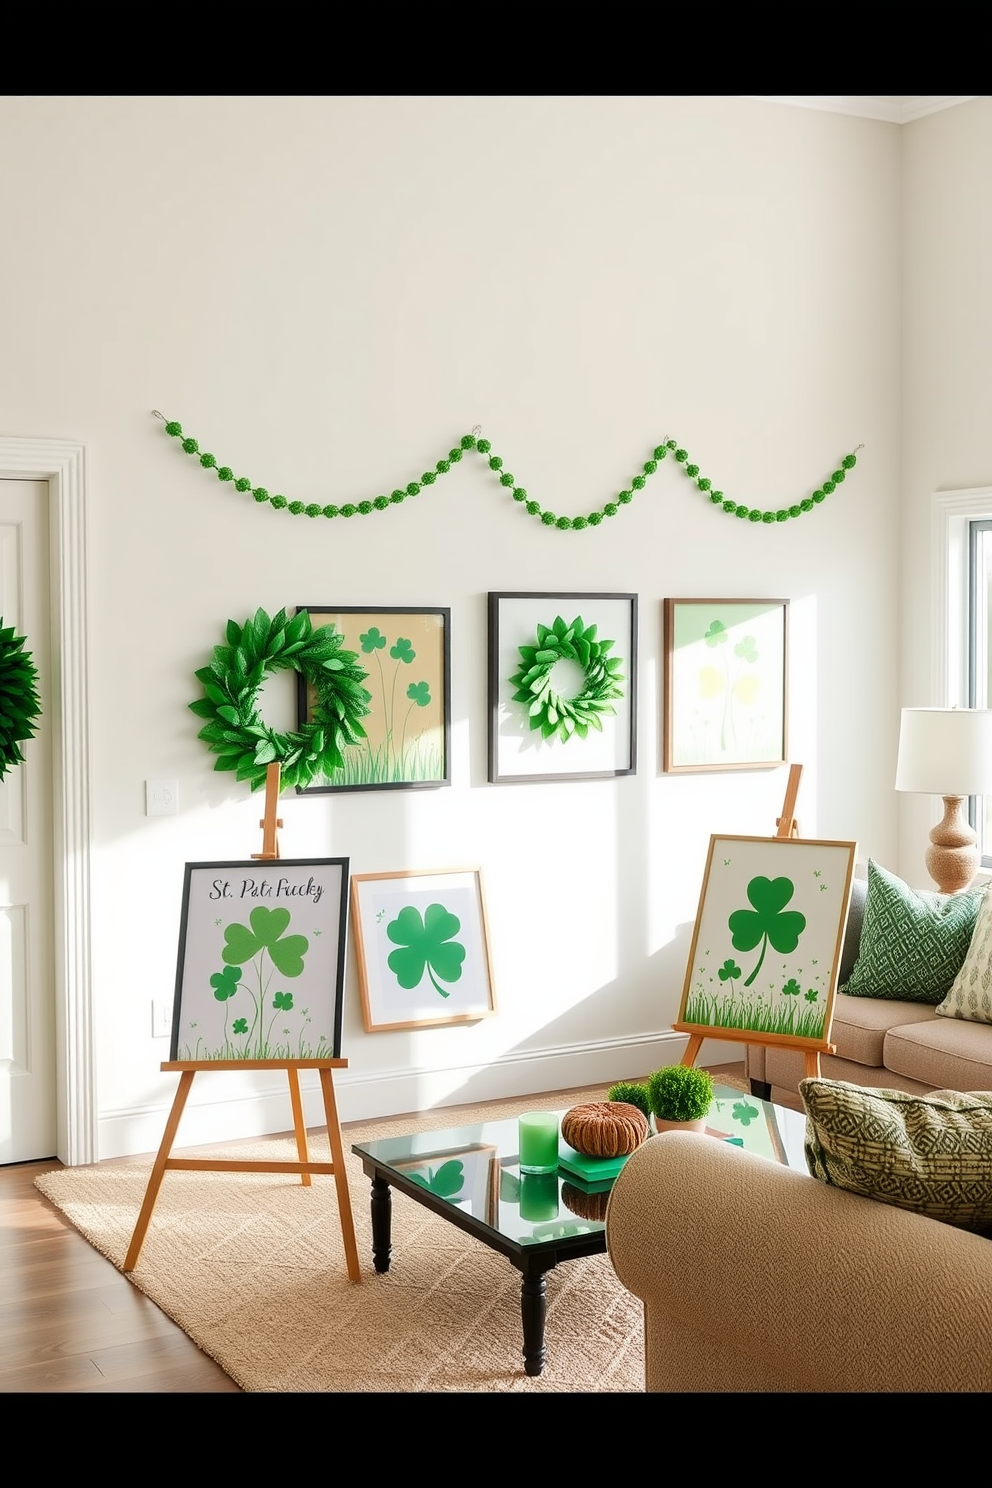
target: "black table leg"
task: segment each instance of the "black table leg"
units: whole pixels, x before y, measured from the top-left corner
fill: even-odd
[[[377,1273],[385,1273],[389,1268],[391,1253],[391,1194],[389,1182],[375,1174],[372,1178],[371,1209],[371,1217],[374,1267]]]
[[[545,1345],[544,1340],[546,1312],[546,1276],[542,1273],[535,1276],[524,1275],[521,1290],[521,1305],[523,1329],[525,1371],[528,1376],[536,1376],[542,1373],[545,1360]]]

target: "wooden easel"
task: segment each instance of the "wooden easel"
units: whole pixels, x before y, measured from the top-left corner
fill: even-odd
[[[798,1049],[803,1053],[805,1061],[805,1077],[820,1077],[820,1053],[836,1053],[836,1046],[825,1040],[794,1039],[784,1035],[758,1033],[750,1030],[724,1030],[716,1026],[701,1034],[697,1026],[676,1022],[672,1026],[675,1031],[688,1033],[689,1039],[681,1064],[691,1066],[696,1062],[705,1037],[720,1038],[767,1047],[784,1047]],[[798,823],[794,815],[803,766],[792,763],[789,773],[782,813],[776,820],[775,839],[790,839],[799,837]]]
[[[344,1148],[333,1085],[333,1070],[348,1067],[347,1058],[305,1058],[283,1060],[237,1060],[165,1061],[160,1066],[163,1072],[180,1071],[180,1081],[146,1188],[145,1194],[122,1268],[126,1274],[136,1266],[165,1172],[169,1170],[274,1173],[300,1173],[302,1186],[311,1186],[312,1173],[333,1175],[335,1182],[349,1280],[362,1281],[345,1162]],[[255,1161],[231,1159],[174,1158],[170,1155],[195,1074],[199,1071],[246,1070],[285,1069],[288,1079],[298,1156],[297,1161]],[[332,1162],[310,1162],[298,1073],[302,1069],[316,1069],[319,1074]],[[259,824],[263,831],[263,851],[250,855],[255,859],[270,860],[279,858],[276,829],[284,824],[276,816],[280,782],[280,765],[276,762],[267,766],[265,815]]]

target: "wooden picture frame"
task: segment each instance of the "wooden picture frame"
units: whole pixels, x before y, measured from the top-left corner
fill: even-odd
[[[669,773],[770,768],[787,761],[788,719],[788,599],[686,599],[668,598],[663,601],[664,698],[663,769]]]
[[[353,933],[365,1031],[374,1032],[475,1022],[496,1012],[482,873],[478,867],[440,870],[415,870],[353,875],[351,884]]]
[[[494,784],[609,778],[636,773],[638,595],[630,593],[553,592],[491,592],[488,597],[488,693],[489,717],[488,780]]]
[[[340,1058],[348,903],[349,861],[347,857],[186,863],[185,869],[169,1060],[269,1060]]]
[[[297,794],[344,791],[435,788],[450,785],[450,611],[449,607],[300,605],[310,616],[313,628],[333,624],[367,673],[364,685],[370,694],[370,712],[359,720],[367,736],[362,744],[345,747],[343,767],[331,777],[319,777]],[[297,714],[299,727],[308,721],[312,700],[305,679],[297,673]]]
[[[844,932],[857,854],[857,842],[712,835],[689,954],[678,1021],[673,1027],[699,1038],[704,1036],[823,1052],[828,1046]]]

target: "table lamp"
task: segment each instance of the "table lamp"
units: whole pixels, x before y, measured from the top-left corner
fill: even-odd
[[[982,862],[976,834],[966,817],[967,798],[992,794],[992,709],[939,708],[906,708],[902,709],[895,786],[896,790],[939,795],[944,799],[944,818],[929,832],[930,845],[925,855],[926,869],[941,893],[951,894],[967,888]]]

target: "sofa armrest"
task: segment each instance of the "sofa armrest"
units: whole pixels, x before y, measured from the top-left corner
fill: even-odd
[[[651,1138],[628,1161],[612,1189],[606,1218],[609,1257],[621,1282],[644,1303],[646,1387],[653,1391],[869,1392],[992,1391],[992,1241],[922,1216],[842,1191],[706,1135],[668,1132]]]

